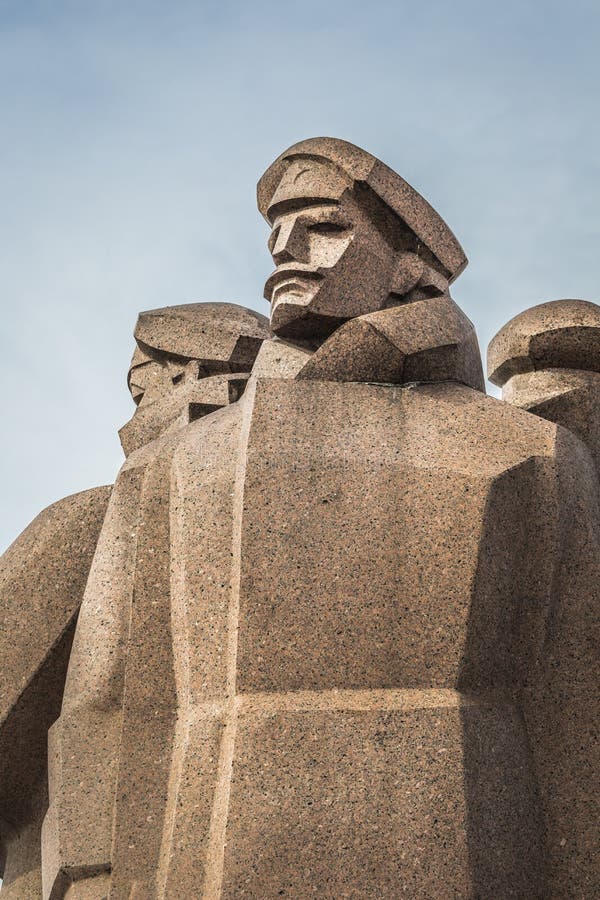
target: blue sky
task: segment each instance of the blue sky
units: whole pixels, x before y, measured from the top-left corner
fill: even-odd
[[[476,323],[483,351],[494,332],[517,311],[544,300],[573,296],[598,301],[600,281],[600,109],[600,6],[595,2],[438,2],[231,2],[135,2],[104,0],[0,2],[0,83],[3,135],[0,145],[0,273],[1,277],[0,360],[3,387],[2,500],[0,547],[5,547],[42,508],[64,495],[113,480],[122,459],[116,431],[133,412],[125,378],[132,347],[131,333],[138,310],[197,300],[230,300],[267,312],[261,288],[269,268],[266,227],[255,208],[255,183],[279,151],[301,138],[326,134],[351,140],[383,159],[422,192],[450,223],[471,262],[454,287],[454,297]]]

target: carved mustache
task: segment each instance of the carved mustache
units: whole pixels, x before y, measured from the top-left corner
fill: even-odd
[[[321,280],[324,276],[320,271],[303,264],[294,262],[295,263],[283,263],[270,275],[265,283],[264,292],[264,298],[271,302],[275,290],[278,285],[293,278],[296,278],[301,281],[312,281]]]

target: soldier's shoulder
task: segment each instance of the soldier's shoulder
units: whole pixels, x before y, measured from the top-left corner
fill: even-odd
[[[514,466],[532,457],[555,457],[558,437],[565,430],[555,424],[500,400],[457,383],[421,385],[411,391],[412,403],[419,407],[419,418],[428,417],[440,443],[445,443],[472,458],[485,458],[491,467],[503,469]]]
[[[3,666],[3,678],[0,690],[0,723],[4,720],[25,688],[44,663],[51,648],[55,646],[72,622],[81,602],[89,570],[104,518],[111,490],[110,486],[102,486],[65,497],[44,509],[21,534],[0,558],[0,654]]]
[[[46,528],[60,526],[67,527],[75,525],[102,523],[112,490],[112,485],[102,485],[66,496],[56,501],[45,508],[38,514],[29,527]]]
[[[41,511],[34,521],[52,518],[69,520],[81,516],[96,516],[106,508],[114,485],[101,485],[68,495],[56,501]]]
[[[95,545],[106,511],[113,485],[103,485],[69,495],[54,502],[42,510],[16,539],[4,554],[3,562],[16,553],[21,554],[29,550],[39,552],[42,547],[54,542],[65,547],[75,540],[82,547],[91,542]]]

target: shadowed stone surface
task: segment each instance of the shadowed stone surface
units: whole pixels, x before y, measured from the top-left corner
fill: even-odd
[[[298,375],[299,379],[354,382],[368,381],[395,384],[428,381],[458,380],[480,391],[484,390],[483,376],[477,338],[472,324],[447,295],[432,299],[416,301],[352,319],[342,326],[314,353]]]
[[[500,379],[544,376],[552,399],[552,379],[576,361],[572,410],[548,422],[515,400],[522,386],[514,384],[507,402],[486,397],[474,327],[449,297],[449,286],[467,260],[448,226],[419,194],[374,157],[343,141],[319,137],[293,146],[273,163],[258,183],[258,206],[272,228],[269,244],[276,270],[265,281],[271,323],[230,304],[196,304],[142,313],[128,382],[138,410],[120,433],[127,456],[111,494],[87,581],[70,657],[62,708],[49,733],[49,803],[41,839],[43,897],[53,900],[152,900],[160,898],[521,898],[592,898],[600,895],[597,717],[600,557],[600,491],[594,459],[593,403],[578,404],[594,390],[594,314],[589,304],[560,312],[508,326],[491,355]],[[14,844],[13,861],[39,850],[39,816]]]
[[[110,487],[99,487],[64,499],[43,510],[0,559],[0,638],[2,657],[2,676],[0,683],[0,856],[4,859],[2,895],[8,898],[36,898],[41,896],[41,862],[40,829],[48,803],[47,780],[47,731],[59,712],[75,621],[110,494]]]

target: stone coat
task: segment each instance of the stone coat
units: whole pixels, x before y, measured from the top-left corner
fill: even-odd
[[[598,480],[588,451],[570,432],[456,382],[398,385],[292,380],[299,366],[293,351],[278,370],[258,364],[242,399],[166,439],[147,466],[130,462],[117,481],[76,636],[63,713],[51,736],[53,796],[48,832],[47,897],[63,873],[77,876],[112,869],[111,898],[179,897],[594,897],[600,892],[596,845],[597,799],[591,738],[600,551]]]

